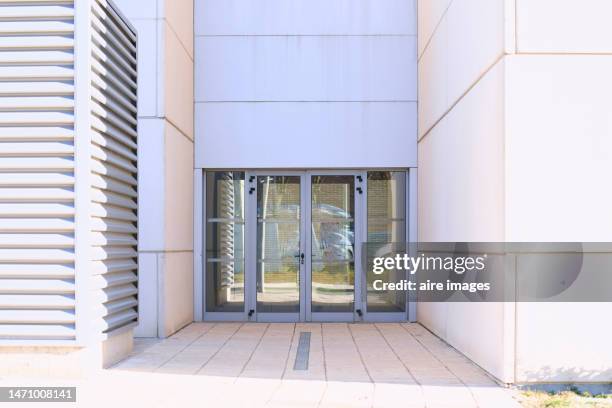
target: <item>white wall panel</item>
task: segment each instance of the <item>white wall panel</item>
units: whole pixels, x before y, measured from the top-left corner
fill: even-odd
[[[166,123],[164,147],[165,157],[164,166],[166,170],[164,178],[165,187],[164,220],[164,236],[165,248],[170,251],[193,251],[193,205],[194,201],[193,192],[193,142],[171,125]]]
[[[193,60],[175,33],[174,29],[164,21],[163,23],[164,39],[164,70],[162,75],[165,79],[164,83],[163,100],[165,116],[182,132],[193,140],[194,76],[193,78],[194,68]]]
[[[190,251],[182,252],[168,252],[159,255],[158,259],[160,271],[162,278],[160,287],[161,293],[160,300],[162,303],[163,316],[159,324],[159,337],[166,337],[188,325],[193,322],[194,311],[193,304],[193,253]]]
[[[605,0],[516,0],[517,21],[517,40],[519,52],[564,53],[612,53],[612,25],[609,18],[612,14],[612,2]]]
[[[199,137],[196,141],[196,167],[211,168],[261,168],[280,167],[291,168],[350,167],[355,168],[416,167],[416,102],[369,103],[365,102],[346,103],[272,102],[268,103],[196,103],[196,131]]]
[[[196,168],[282,168],[403,167],[416,166],[416,64],[416,2],[412,0],[262,0],[195,0]]]
[[[448,102],[451,106],[503,56],[505,49],[505,0],[454,0],[447,12],[445,18],[448,25],[448,77]]]
[[[419,60],[419,84],[420,88],[419,101],[420,121],[419,136],[426,134],[437,121],[452,108],[465,93],[504,55],[506,44],[506,0],[454,0],[440,19],[427,45],[423,50]],[[438,14],[441,10],[431,11]]]
[[[138,144],[138,154],[139,166],[148,170],[138,173],[139,207],[139,217],[143,220],[162,220],[164,216],[165,194],[164,188],[165,184],[164,168],[160,164],[160,157],[163,158],[165,149],[164,134],[165,123],[163,119],[153,118],[140,118],[139,123],[139,136],[147,142]],[[139,222],[139,251],[161,251],[164,247],[164,223],[149,222]]]
[[[158,337],[158,276],[159,272],[158,257],[157,253],[152,253],[140,252],[138,260],[139,267],[138,282],[138,295],[139,309],[138,326],[133,330],[136,337]]]
[[[164,0],[166,3],[163,8],[165,20],[174,29],[176,34],[182,45],[189,55],[193,60],[193,53],[194,31],[193,27],[194,23],[194,0],[182,0],[178,1],[174,0]]]
[[[432,131],[419,141],[419,241],[424,242],[496,242],[504,240],[504,107],[503,92],[505,81],[503,61],[501,62],[478,83]]]
[[[523,241],[542,242],[568,241],[573,242],[609,242],[612,238],[612,190],[601,187],[609,183],[609,176],[612,172],[612,80],[609,74],[612,69],[612,56],[541,55],[509,57],[508,109],[506,146],[507,164],[507,239],[511,242]]]
[[[419,59],[418,80],[419,95],[418,100],[419,121],[418,136],[419,138],[426,134],[446,112],[448,109],[448,70],[449,64],[448,41],[448,25],[442,24],[438,28],[434,37],[424,52]]]
[[[125,16],[132,21],[136,19],[155,19],[158,15],[158,4],[163,0],[116,0],[115,2]]]
[[[197,37],[196,42],[196,101],[268,101],[273,100],[294,101],[416,101],[416,36],[308,36],[304,37],[288,36],[231,36],[227,37]]]
[[[244,0],[195,0],[195,35],[297,35],[391,34],[416,35],[416,0]]]
[[[418,225],[420,242],[499,242],[505,239],[504,186],[504,142],[505,108],[504,102],[505,70],[503,60],[484,76],[457,105],[432,128],[430,132],[419,141],[419,210]],[[503,304],[480,303],[476,304],[449,304],[419,303],[417,309],[418,321],[430,329],[499,379],[507,380],[513,373],[506,369],[507,359],[512,357],[506,352],[512,348],[512,340],[507,339],[507,324],[513,325],[512,316],[507,316]]]
[[[442,18],[452,1],[453,0],[418,0],[418,53],[420,57],[428,45]]]
[[[569,383],[580,382],[609,383],[612,377],[612,355],[609,351],[609,340],[612,336],[612,326],[602,323],[612,312],[612,304],[600,302],[565,302],[517,303],[516,343],[516,381],[525,383],[532,382],[550,382]]]

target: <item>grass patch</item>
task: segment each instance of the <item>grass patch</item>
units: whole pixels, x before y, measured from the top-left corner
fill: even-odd
[[[589,392],[581,392],[573,387],[570,391],[557,392],[529,391],[520,392],[519,400],[521,405],[527,408],[563,408],[567,407],[574,408],[612,408],[612,395],[608,394],[591,395]]]

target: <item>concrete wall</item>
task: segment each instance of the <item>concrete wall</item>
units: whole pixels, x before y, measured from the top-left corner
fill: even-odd
[[[506,238],[515,241],[581,241],[610,242],[612,238],[612,191],[602,186],[609,184],[612,171],[612,82],[609,72],[612,68],[612,29],[606,17],[612,15],[612,3],[605,0],[570,1],[536,0],[516,0],[516,54],[508,58],[506,137]],[[516,382],[551,381],[573,381],[612,382],[612,356],[607,339],[612,338],[612,326],[603,322],[604,316],[612,315],[612,305],[599,303],[567,304],[517,304],[516,361]]]
[[[195,0],[195,78],[196,168],[277,168],[416,167],[416,0],[237,0]]]
[[[472,0],[436,1],[424,0],[419,2],[419,204],[419,240],[424,242],[447,241],[495,242],[504,240],[505,229],[504,206],[504,112],[506,12],[505,0]],[[507,330],[513,320],[513,309],[503,304],[445,304],[419,303],[417,309],[418,320],[495,376],[507,381],[511,380],[508,367],[512,365],[512,339]]]
[[[142,170],[139,174],[139,314],[140,323],[136,330],[136,335],[146,337],[165,337],[193,321],[193,133],[193,2],[189,0],[174,1],[166,0],[116,0],[118,4],[139,32],[139,166]]]
[[[543,0],[419,0],[419,240],[429,241],[609,241],[612,229],[610,189],[605,189],[612,164],[612,114],[609,108],[612,82],[609,76],[612,43],[606,35],[610,30],[602,16],[609,15],[612,7],[606,0],[592,0],[584,2]],[[453,305],[418,304],[418,317],[421,322],[501,380],[506,382],[611,381],[612,357],[603,343],[612,333],[610,327],[599,322],[599,317],[611,314],[610,304],[511,304]]]

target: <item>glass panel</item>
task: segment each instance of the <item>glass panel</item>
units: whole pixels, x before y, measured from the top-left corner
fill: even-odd
[[[390,243],[406,243],[406,224],[405,220],[406,212],[406,172],[399,172],[379,171],[377,172],[368,172],[367,183],[368,198],[367,203],[368,223],[367,240],[371,249],[374,244],[384,245]],[[401,291],[375,291],[373,287],[374,280],[382,280],[386,282],[399,282],[405,278],[405,272],[392,270],[376,276],[369,270],[367,274],[367,312],[406,312],[406,294]]]
[[[207,225],[206,255],[207,259],[222,259],[227,260],[227,258],[244,260],[244,232],[245,226],[241,223],[233,223],[217,222],[208,220]]]
[[[257,308],[259,313],[300,313],[300,295],[299,291],[300,277],[300,176],[258,176],[257,181]]]
[[[354,176],[312,176],[312,224],[311,228],[312,240],[312,303],[311,308],[312,312],[353,312],[354,306],[354,291],[355,273],[354,254],[355,232],[354,226],[355,206],[354,193],[355,181]]]
[[[406,172],[368,172],[367,188],[368,190],[368,203],[367,207],[368,219],[368,242],[405,242],[405,222],[406,206],[405,202],[406,190]]]
[[[244,172],[206,172],[206,257],[205,268],[206,290],[206,311],[211,312],[244,312],[244,182],[245,176]]]
[[[368,232],[367,241],[370,243],[396,243],[405,242],[406,226],[405,221],[401,220],[368,220]]]
[[[244,312],[244,262],[219,262],[209,261],[206,265],[206,310],[209,312]]]

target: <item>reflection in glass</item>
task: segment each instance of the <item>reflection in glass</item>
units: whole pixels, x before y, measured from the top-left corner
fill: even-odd
[[[406,172],[377,171],[368,173],[367,182],[367,212],[368,216],[367,239],[370,248],[375,248],[377,243],[382,248],[390,243],[406,243],[406,224],[405,220],[406,208]],[[406,305],[406,293],[401,291],[374,291],[373,286],[374,280],[381,280],[385,282],[399,282],[406,277],[404,270],[396,271],[386,271],[381,275],[375,275],[368,270],[367,277],[367,312],[404,312]]]
[[[206,257],[205,268],[206,290],[206,311],[211,312],[244,312],[244,172],[206,172],[206,179]]]
[[[354,195],[355,185],[354,176],[312,176],[312,223],[311,228],[312,239],[311,252],[312,272],[312,312],[353,312],[354,304],[354,294],[355,270],[354,255],[355,231],[354,227],[355,205]]]
[[[257,181],[257,308],[259,313],[298,313],[300,309],[299,285],[300,267],[300,176],[258,176]]]

